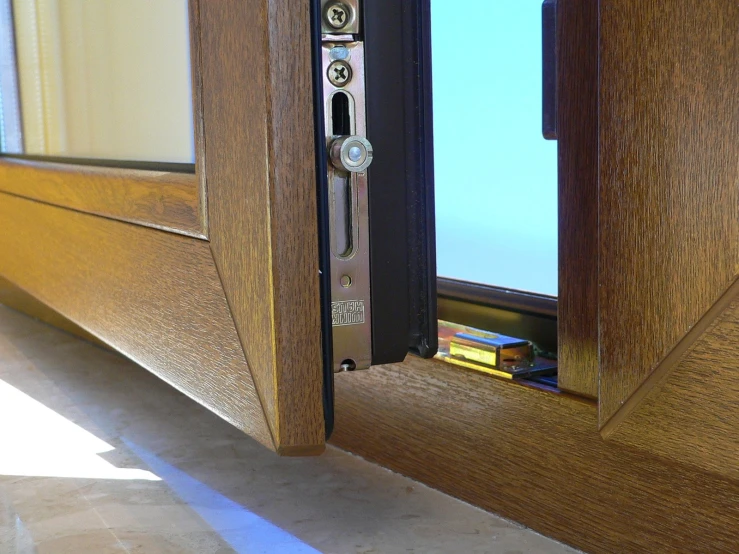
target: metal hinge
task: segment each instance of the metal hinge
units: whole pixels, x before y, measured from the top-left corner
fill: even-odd
[[[362,36],[360,0],[322,0],[322,50],[323,96],[325,115],[326,142],[329,159],[327,176],[329,204],[331,259],[332,329],[335,372],[369,368],[372,360],[372,348],[368,178],[367,169],[373,160],[373,149],[366,136],[364,45]]]

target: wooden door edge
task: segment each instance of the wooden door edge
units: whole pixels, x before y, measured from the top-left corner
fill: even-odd
[[[199,171],[207,186],[208,234],[211,250],[251,372],[279,452],[286,453],[325,444],[325,426],[318,251],[318,233],[312,83],[310,10],[306,3],[297,9],[287,0],[264,3],[255,2],[191,0],[192,33],[197,35],[196,73],[203,86],[196,105]]]

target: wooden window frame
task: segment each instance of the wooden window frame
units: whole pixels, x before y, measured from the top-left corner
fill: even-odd
[[[332,443],[472,503],[497,512],[562,541],[593,552],[733,551],[737,542],[739,483],[720,460],[677,458],[674,452],[631,441],[602,440],[596,402],[578,396],[499,381],[436,361],[411,358],[407,362],[343,376],[336,383],[337,426]],[[97,246],[94,237],[118,233],[119,255],[143,250],[146,255],[123,260],[123,267],[139,266],[160,254],[189,261],[162,275],[150,274],[161,282],[142,299],[130,294],[123,303],[127,310],[150,316],[153,308],[158,322],[178,322],[177,314],[156,315],[158,295],[170,293],[167,304],[184,309],[176,297],[191,289],[182,302],[212,322],[209,332],[232,338],[219,340],[219,352],[228,352],[212,375],[234,371],[243,377],[252,340],[264,342],[263,328],[245,325],[245,316],[224,306],[245,301],[245,296],[227,292],[244,269],[216,263],[228,258],[226,236],[214,247],[213,217],[209,229],[212,243],[78,213],[72,216],[55,207],[1,194],[0,215],[6,223],[6,236],[0,235],[0,267],[18,278],[10,280],[143,365],[167,378],[166,347],[195,373],[214,351],[195,328],[160,337],[154,332],[111,334],[105,324],[95,325],[95,313],[124,313],[109,287],[92,299],[86,294],[106,276],[91,265],[74,267]],[[582,395],[598,378],[597,184],[597,100],[593,96],[598,90],[597,54],[592,49],[601,7],[616,4],[615,0],[560,0],[558,50],[563,53],[559,79],[571,79],[572,86],[560,87],[559,117],[586,123],[578,126],[558,126],[561,159],[568,169],[560,174],[561,224],[569,265],[559,275],[568,292],[559,298],[560,365],[571,368],[571,388]],[[296,62],[272,48],[291,25],[302,25],[302,19],[294,20],[294,1],[265,0],[249,9],[246,2],[230,1],[219,22],[233,19],[238,36],[212,37],[207,50],[216,53],[231,40],[239,41],[247,24],[260,27],[252,37],[260,71]],[[270,212],[282,210],[281,195],[294,192],[282,179],[295,175],[315,180],[313,153],[299,150],[307,159],[298,163],[292,150],[269,166]],[[270,122],[273,127],[298,121],[305,101],[285,94],[291,86],[268,70],[269,82],[253,88],[236,67],[237,82],[265,101],[264,89],[276,95],[282,117]],[[38,217],[60,220],[61,237],[55,244],[72,263],[61,265],[52,253],[41,260],[26,254],[32,242],[14,245],[7,234],[37,237],[42,230]],[[242,188],[215,185],[224,179],[260,173],[240,163],[211,172],[210,163],[226,163],[203,153],[210,192],[219,186],[236,194],[215,200],[220,207],[207,206],[210,215],[233,207],[243,210]],[[320,451],[279,433],[276,440],[266,425],[249,429],[258,419],[235,420],[226,400],[226,418],[255,435],[265,444],[288,454]],[[314,343],[316,351],[304,345],[284,355],[310,366],[312,352],[319,366],[319,337],[306,337],[319,319],[301,319],[301,327],[280,328],[281,336]],[[288,142],[286,134],[309,133],[300,126],[282,134],[274,128],[269,145],[237,142],[234,149],[252,148],[251,159]],[[299,296],[288,288],[284,305],[268,314],[268,326],[274,327],[278,315],[294,315],[295,299],[317,302],[318,293]],[[65,229],[72,223],[77,232],[96,232],[87,245],[77,243],[70,253]],[[284,242],[266,252],[277,252],[277,271],[288,271]],[[248,391],[253,413],[262,410],[260,396]],[[705,7],[705,0],[685,0],[680,6]],[[561,151],[567,142],[587,148],[578,156],[576,149]],[[48,285],[44,277],[55,271],[59,285]],[[129,270],[130,279],[143,279],[149,273]],[[171,284],[184,279],[188,285],[171,292]],[[233,256],[246,241],[234,237]],[[320,410],[309,409],[305,419],[318,418]],[[644,0],[618,0],[635,8]],[[182,349],[182,339],[194,341],[194,348]],[[128,244],[132,237],[142,239],[135,249]],[[650,438],[636,429],[631,438]],[[286,56],[311,49],[305,44]],[[677,26],[682,18],[664,21]],[[242,387],[230,399],[245,393]],[[287,238],[304,247],[304,241]],[[217,102],[203,101],[218,109]]]
[[[186,164],[180,164],[186,170],[172,171],[168,168],[145,169],[136,167],[126,161],[107,163],[101,160],[86,160],[81,164],[76,159],[58,160],[43,156],[0,156],[0,191],[56,206],[198,238],[208,238],[206,180],[198,163],[191,172]],[[13,44],[9,44],[1,62],[4,90],[12,89],[17,105],[19,98],[19,84]],[[4,34],[13,42],[12,0],[1,0],[0,22],[5,28]],[[193,105],[196,121],[202,109],[198,95],[200,75],[199,67],[193,66],[191,72],[193,87]],[[202,128],[196,131],[196,147],[199,151],[203,138]],[[190,32],[190,49],[197,48],[198,42],[195,36]],[[199,60],[199,55],[191,55],[193,61]],[[176,164],[160,164],[171,167]]]
[[[603,245],[603,223],[598,216],[602,187],[615,187],[615,181],[638,174],[613,162],[621,152],[623,119],[613,118],[607,137],[603,137],[605,110],[635,101],[632,92],[646,85],[655,60],[669,60],[678,55],[704,60],[723,81],[709,81],[723,93],[701,98],[700,109],[720,111],[736,87],[737,72],[729,73],[728,40],[712,51],[701,38],[693,15],[721,14],[724,32],[739,19],[736,7],[718,1],[684,0],[673,6],[660,0],[558,0],[559,91],[558,130],[560,169],[560,289],[558,314],[560,385],[577,395],[497,380],[437,361],[411,360],[379,368],[353,379],[337,379],[334,444],[486,509],[503,515],[588,552],[733,552],[739,539],[739,482],[736,477],[736,341],[725,337],[736,337],[739,285],[726,274],[711,300],[719,297],[633,397],[621,407],[629,416],[615,430],[604,426],[597,401],[599,376],[599,330],[602,326],[604,292],[613,258],[599,259]],[[723,237],[705,250],[722,249],[729,261],[736,238],[735,201],[719,207],[723,218],[699,223],[699,210],[688,211],[686,218],[694,227],[690,237]],[[707,121],[710,138],[725,146],[702,151],[697,143],[691,153],[666,149],[682,163],[705,163],[718,153],[734,162],[737,150],[722,117],[716,114]],[[519,312],[543,312],[542,299],[512,303],[504,295],[472,294],[441,281],[440,293],[479,305],[496,303]],[[634,145],[646,149],[663,139],[665,128],[679,135],[696,112],[682,111],[654,126],[656,113],[632,126],[649,138]],[[653,229],[639,237],[642,221],[621,236],[617,222],[610,222],[609,240],[652,243],[667,229]],[[644,357],[654,356],[654,347],[644,336],[625,333],[610,338]],[[668,41],[646,39],[648,54],[638,52],[633,43],[635,27],[643,38],[659,27]],[[721,187],[736,181],[736,163],[721,163]],[[599,72],[599,55],[605,51],[618,71]],[[633,75],[624,62],[637,55],[645,73]],[[678,81],[670,93],[678,100],[692,81]],[[611,294],[609,311],[631,307]],[[609,379],[624,369],[612,355]],[[640,299],[656,291],[635,282]],[[699,255],[690,264],[692,275],[701,275]],[[701,186],[708,184],[715,170],[700,172]],[[640,169],[653,172],[658,166],[649,158]],[[690,298],[706,292],[686,285]],[[646,182],[659,182],[666,174],[655,173]],[[643,109],[658,109],[659,103],[647,100]],[[689,378],[696,368],[709,378]],[[659,191],[668,196],[675,193],[663,183]],[[654,300],[666,300],[657,290]],[[616,94],[622,104],[608,100]]]
[[[207,229],[204,194],[199,185],[197,176],[186,173],[163,172],[134,169],[124,169],[29,160],[7,157],[1,157],[0,162],[0,191],[22,197],[73,210],[199,238],[207,238]]]
[[[322,452],[325,443],[324,372],[321,344],[321,325],[311,49],[311,12],[307,2],[298,9],[288,0],[252,2],[191,0],[189,4],[196,174],[67,164],[0,158],[0,209],[5,227],[0,246],[0,274],[15,285],[160,376],[277,452],[288,456]]]
[[[207,238],[207,206],[204,179],[197,167],[192,171],[184,164],[185,170],[172,171],[168,168],[148,170],[134,167],[128,161],[108,164],[95,160],[79,163],[76,159],[60,160],[37,156],[12,156],[0,156],[0,191],[62,207],[199,238]],[[5,45],[5,53],[1,62],[4,91],[11,91],[19,114],[19,84],[16,65],[12,13],[12,0],[2,0],[0,21],[11,44]],[[192,68],[193,84],[199,77],[198,68]],[[196,141],[202,141],[202,135],[197,134]],[[191,48],[196,46],[191,34]],[[172,166],[176,164],[160,164],[164,166]],[[196,109],[198,99],[194,98]]]

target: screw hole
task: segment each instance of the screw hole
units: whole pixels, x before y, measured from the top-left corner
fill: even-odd
[[[352,371],[356,370],[356,364],[354,360],[348,359],[342,362],[340,366],[342,372],[343,371]]]

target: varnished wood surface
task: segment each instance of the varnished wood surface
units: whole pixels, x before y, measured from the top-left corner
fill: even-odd
[[[558,109],[559,233],[559,293],[558,297],[559,385],[562,389],[593,398],[598,395],[598,290],[597,286],[598,234],[597,188],[598,184],[597,147],[598,3],[592,0],[557,0]]]
[[[219,349],[231,350],[233,335],[213,332],[211,344],[199,351],[214,357],[213,375],[198,376],[191,365],[163,368],[142,358],[143,343],[125,342],[130,334],[142,341],[135,312],[128,317],[119,295],[108,299],[109,313],[74,308],[56,273],[48,274],[44,297],[24,284],[28,276],[6,256],[0,266],[16,267],[14,281],[61,313],[165,378],[281,453],[300,455],[321,452],[325,441],[322,396],[322,367],[315,166],[313,136],[311,56],[308,2],[298,9],[284,1],[264,0],[256,2],[190,2],[190,10],[197,176],[178,174],[7,160],[0,163],[0,191],[72,210],[52,211],[60,228],[67,218],[73,228],[81,212],[208,239],[209,243],[184,248],[179,259],[163,256],[159,270],[164,276],[190,269],[191,279],[168,282],[152,272],[148,277],[155,282],[129,280],[129,271],[107,254],[122,247],[104,232],[86,262],[109,278],[107,293],[138,294],[141,286],[146,294],[162,281],[170,287],[159,303],[160,312],[181,296],[222,294],[226,313],[202,313],[196,304],[181,304],[178,314],[185,328],[170,328],[167,339],[174,345],[179,334],[186,343],[193,326],[204,329],[213,321],[231,321],[241,344],[240,365],[234,360],[219,366]],[[27,260],[42,264],[52,236],[39,224],[19,238],[6,228],[5,248],[9,253],[25,244]],[[77,251],[91,247],[86,238],[67,232],[68,248]],[[157,231],[141,229],[140,242],[164,240]],[[42,208],[22,202],[16,205],[28,212]],[[237,392],[244,395],[247,415],[235,398]],[[13,197],[2,197],[3,210],[13,203]],[[92,227],[110,224],[84,219]],[[93,282],[88,280],[79,290],[88,292]],[[198,253],[194,259],[187,252],[190,247]],[[158,356],[168,358],[165,347]],[[18,217],[33,219],[23,211]]]
[[[224,0],[220,2],[196,1],[191,31],[200,37],[201,99],[202,107],[204,172],[208,199],[209,236],[213,254],[271,430],[281,454],[301,453],[325,442],[322,396],[322,372],[315,159],[313,132],[311,53],[308,2]]]
[[[739,141],[739,4],[722,0],[601,0],[600,51],[600,194],[599,204],[600,230],[599,302],[600,316],[600,423],[604,425],[723,293],[739,272]]]
[[[46,305],[42,303],[25,291],[19,288],[0,276],[0,303],[14,310],[21,312],[50,325],[105,348],[109,347],[97,338]]]
[[[739,527],[737,483],[654,458],[630,447],[602,441],[595,430],[597,415],[594,405],[566,395],[556,396],[462,371],[442,363],[409,358],[407,363],[339,377],[337,381],[338,425],[334,443],[470,502],[506,516],[590,552],[732,552]]]
[[[662,382],[653,385],[623,421],[609,433],[608,439],[641,448],[661,456],[691,464],[714,473],[739,480],[739,358],[739,280],[727,292],[720,312],[695,342],[682,349],[674,366],[670,365],[663,376],[656,375]]]
[[[636,449],[602,440],[597,430],[597,411],[595,405],[568,395],[556,395],[467,372],[443,363],[409,358],[406,363],[338,376],[336,382],[337,425],[332,443],[457,497],[527,525],[540,532],[591,553],[734,553],[739,542],[739,483],[680,464],[668,463]]]
[[[161,172],[28,161],[0,157],[0,191],[87,213],[202,238],[204,230],[199,213],[199,193],[195,176],[190,174]]]
[[[207,243],[200,240],[76,212],[0,193],[0,220],[4,223],[0,237],[0,274],[64,316],[168,382],[270,448],[275,447],[265,419]]]

